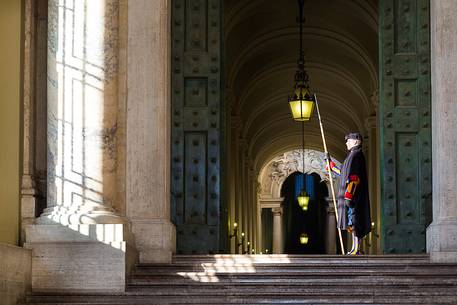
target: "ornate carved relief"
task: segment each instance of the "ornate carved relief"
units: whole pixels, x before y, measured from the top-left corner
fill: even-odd
[[[280,192],[283,183],[288,176],[296,171],[303,172],[303,154],[302,150],[292,150],[274,158],[263,167],[258,178],[258,181],[260,185],[258,194],[260,199],[273,198],[280,198]],[[321,179],[329,183],[329,177],[327,172],[325,169],[325,154],[322,152],[306,149],[305,152],[305,171],[307,174],[316,173],[321,177]],[[342,166],[339,161],[332,157],[332,159],[338,166]],[[335,183],[336,177],[332,176]]]

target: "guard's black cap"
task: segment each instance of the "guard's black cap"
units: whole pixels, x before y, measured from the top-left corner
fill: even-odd
[[[358,140],[362,141],[362,135],[359,133],[355,132],[353,133],[349,133],[345,136],[345,140],[352,139]]]

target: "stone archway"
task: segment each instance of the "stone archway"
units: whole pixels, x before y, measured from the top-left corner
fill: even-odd
[[[303,150],[292,150],[281,154],[273,158],[263,166],[258,177],[258,190],[257,199],[258,215],[261,215],[262,209],[271,209],[273,216],[273,253],[283,253],[282,223],[283,209],[282,203],[284,199],[281,196],[281,189],[284,182],[292,173],[297,172],[308,174],[315,173],[319,175],[326,184],[330,191],[330,179],[325,168],[325,153],[320,151],[309,149],[305,149],[305,171],[302,164],[303,156]],[[328,227],[336,228],[334,213],[334,209],[332,205],[328,205],[327,212],[327,223]],[[334,253],[334,243],[330,241],[335,239],[334,230],[328,230],[329,234],[327,237],[328,242],[326,246],[329,253]],[[337,166],[341,166],[341,163],[336,158],[332,157]],[[260,220],[258,230],[262,237],[262,226]],[[337,177],[333,177],[334,185],[336,182]],[[327,201],[332,200],[330,195]]]
[[[329,191],[326,182],[316,173],[308,174],[304,174],[300,172],[294,172],[285,180],[281,188],[281,194],[284,199],[282,203],[282,221],[283,225],[282,232],[283,253],[288,254],[324,254],[333,253],[329,248],[327,243],[329,230],[335,231],[334,227],[328,228],[328,208],[332,203],[328,202],[329,196]],[[297,202],[297,196],[304,186],[309,196],[308,210],[304,211]],[[264,236],[268,236],[272,229],[272,225],[268,228],[263,223],[263,228],[265,229]],[[308,237],[308,242],[301,242],[300,237],[305,233]]]

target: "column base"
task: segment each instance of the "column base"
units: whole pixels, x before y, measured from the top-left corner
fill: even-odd
[[[139,254],[139,259],[140,263],[171,263],[172,259],[172,255],[176,252],[176,227],[171,221],[162,219],[156,219],[138,220],[132,219],[132,231],[135,236],[135,241]]]
[[[112,208],[99,204],[94,204],[92,205],[84,205],[68,207],[59,205],[48,208],[46,208],[40,216],[35,221],[36,224],[43,225],[48,225],[59,224],[65,226],[69,226],[83,224],[126,224],[128,220],[124,217],[118,216]]]
[[[25,229],[27,225],[32,225],[35,221],[35,210],[37,205],[37,201],[36,197],[37,193],[35,187],[32,177],[29,175],[23,175],[22,179],[21,194],[21,227],[20,240],[20,244],[24,243],[26,239],[25,234]]]
[[[54,291],[65,292],[91,293],[98,292],[108,293],[125,291],[125,283],[131,269],[137,260],[137,253],[129,235],[128,227],[124,224],[88,224],[64,226],[56,224],[57,225],[28,225],[27,230],[27,241],[24,246],[32,250],[32,291],[37,292],[50,292]]]
[[[426,235],[427,247],[427,251],[429,254],[432,262],[457,263],[457,220],[453,220],[451,221],[445,221],[433,222],[427,229]]]

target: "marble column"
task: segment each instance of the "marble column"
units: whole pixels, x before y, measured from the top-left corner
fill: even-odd
[[[237,244],[239,241],[239,236],[241,233],[241,213],[240,196],[239,179],[238,179],[240,171],[239,168],[239,152],[238,154],[239,147],[238,145],[239,131],[241,127],[241,121],[239,116],[232,115],[230,119],[231,123],[230,125],[231,127],[231,145],[229,146],[231,151],[230,155],[228,157],[230,160],[230,167],[228,167],[230,183],[230,210],[231,224],[230,228],[231,230],[230,234],[233,234],[233,223],[236,222],[238,226],[238,236],[232,237],[231,242],[231,253],[238,254],[239,248]],[[233,93],[229,95],[233,97]]]
[[[263,244],[263,240],[262,223],[262,209],[259,198],[260,196],[260,184],[256,179],[256,189],[255,200],[256,208],[255,206],[256,214],[256,219],[257,229],[256,227],[257,241],[256,248],[257,248],[259,253],[260,252],[265,253],[265,248]]]
[[[282,222],[283,208],[281,207],[274,207],[276,208],[272,208],[273,220],[273,254],[282,254],[283,252],[283,227]]]
[[[226,126],[230,126],[227,131],[227,147],[230,152],[227,156],[226,164],[227,171],[227,175],[226,179],[228,186],[227,196],[229,213],[229,235],[232,235],[234,231],[234,225],[235,221],[238,225],[238,220],[236,212],[236,153],[237,149],[236,144],[237,126],[236,122],[236,117],[231,116],[227,116],[227,120],[228,122]],[[229,253],[235,253],[236,249],[236,239],[233,235],[229,241]],[[233,103],[233,94],[230,90],[226,95],[226,102],[228,107],[232,107]]]
[[[254,172],[253,179],[252,184],[253,182],[253,190],[252,199],[253,208],[252,206],[253,211],[254,233],[254,245],[256,252],[256,253],[260,253],[262,250],[260,241],[261,239],[260,225],[259,221],[261,218],[261,211],[259,211],[258,192],[258,184],[257,180],[258,174],[257,172]]]
[[[35,122],[35,94],[34,86],[36,65],[35,64],[36,43],[37,38],[35,34],[38,22],[35,17],[39,12],[38,6],[39,2],[29,0],[25,2],[24,27],[25,28],[24,35],[24,77],[23,81],[24,85],[23,108],[23,131],[22,164],[21,191],[21,243],[25,241],[25,227],[34,223],[36,211],[36,197],[37,191],[34,176],[34,167]]]
[[[27,226],[34,223],[36,215],[40,214],[46,206],[47,162],[47,148],[45,144],[47,140],[47,30],[48,0],[27,0],[24,4],[24,53],[23,106],[23,149],[21,195],[21,243],[26,241],[25,233]]]
[[[331,199],[327,199],[327,203],[328,203],[326,210],[327,214],[327,220],[326,241],[326,253],[329,254],[336,254],[337,247],[336,247],[337,230],[337,226],[335,214],[335,210],[333,204],[333,200]]]
[[[430,1],[431,9],[431,57],[432,101],[431,105],[432,121],[432,145],[433,201],[433,221],[427,229],[427,250],[433,262],[457,262],[457,156],[456,152],[457,142],[457,96],[455,90],[455,85],[457,81],[457,37],[454,32],[457,27],[457,2],[453,0]]]
[[[252,254],[252,250],[256,250],[256,244],[255,225],[256,217],[255,212],[255,208],[254,193],[255,185],[254,183],[255,179],[254,172],[250,165],[249,164],[248,181],[247,180],[248,188],[248,205],[249,205],[248,209],[249,209],[248,213],[249,235],[249,239],[251,243],[251,252]]]
[[[99,1],[87,3],[79,2],[62,4],[57,0],[50,0],[49,4],[48,31],[48,133],[47,207],[37,222],[43,224],[59,223],[64,225],[73,224],[124,223],[124,219],[118,216],[112,208],[116,186],[116,166],[117,86],[117,62],[118,1]]]
[[[156,262],[171,263],[172,255],[176,250],[176,226],[171,222],[170,191],[170,152],[171,84],[170,80],[171,48],[171,0],[137,0],[128,2],[127,80],[126,135],[127,148],[126,155],[126,206],[127,215],[132,224],[132,230],[135,236],[135,242],[140,255],[140,262]]]
[[[136,260],[136,254],[126,219],[113,208],[117,202],[117,161],[118,68],[119,0],[62,2],[58,0],[48,0],[47,87],[47,143],[48,147],[47,192],[47,206],[34,225],[27,226],[27,247],[32,249],[32,287],[34,291],[125,291],[126,272]]]
[[[239,128],[237,128],[237,134],[235,135],[236,141],[236,145],[237,149],[235,159],[236,159],[235,164],[235,173],[236,177],[235,182],[235,189],[236,211],[236,217],[238,224],[238,243],[242,242],[241,241],[241,235],[244,230],[243,215],[244,215],[243,211],[242,188],[242,183],[241,181],[243,165],[242,162],[242,144],[240,141],[240,135],[239,133],[241,129],[241,125],[240,120],[238,120],[239,124]],[[243,252],[237,244],[236,249],[236,254],[240,254]]]
[[[241,229],[240,233],[244,231],[247,244],[248,239],[248,216],[247,193],[247,176],[248,172],[247,169],[248,164],[247,161],[247,144],[246,140],[241,138],[239,141],[240,153],[240,173],[238,181],[238,185],[240,189],[240,210],[241,216],[240,221],[241,225]]]

